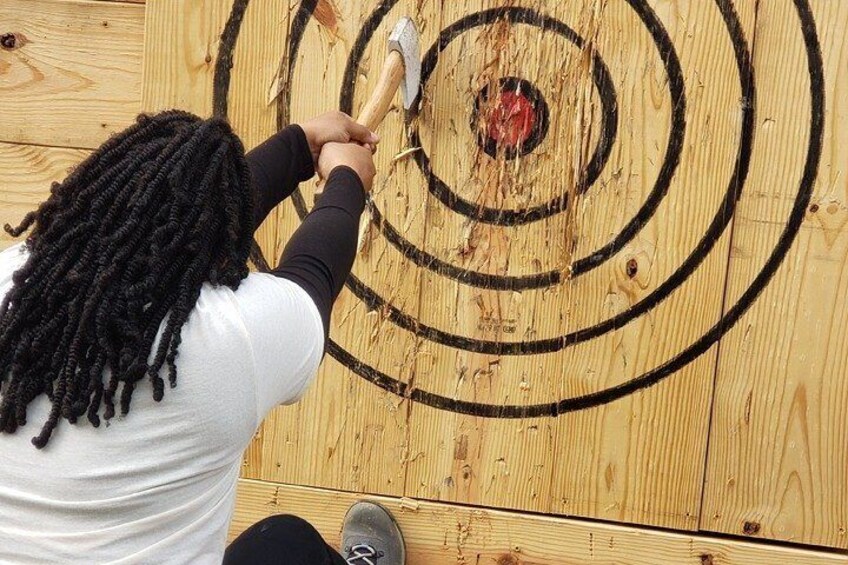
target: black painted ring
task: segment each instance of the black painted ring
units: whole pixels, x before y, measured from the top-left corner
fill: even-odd
[[[570,265],[569,276],[575,278],[593,270],[621,250],[648,222],[667,193],[681,154],[686,127],[685,118],[686,101],[684,83],[678,57],[668,35],[649,8],[645,7],[646,12],[637,12],[647,27],[662,59],[668,78],[668,85],[672,101],[672,116],[669,139],[661,168],[655,183],[638,212],[610,242],[586,256],[577,259]],[[371,209],[376,223],[384,237],[408,259],[441,275],[467,285],[495,290],[521,291],[547,287],[563,282],[563,271],[555,270],[529,275],[509,276],[491,274],[457,267],[417,247],[404,237],[381,213],[372,203]],[[605,105],[605,131],[611,134],[602,137],[606,142],[599,144],[595,156],[586,171],[586,182],[581,184],[583,192],[595,182],[610,152],[617,129],[618,112],[612,79],[602,59],[598,58],[598,63],[594,65],[595,82]],[[364,23],[348,58],[340,96],[340,109],[348,114],[352,112],[355,85],[361,59],[374,31],[397,0],[390,0],[381,4]],[[515,18],[531,21],[528,9],[510,8],[497,8],[467,16],[457,23],[472,17],[496,18],[495,15],[505,12]],[[410,144],[420,146],[417,129],[412,129]],[[460,30],[468,26],[467,22],[458,26]],[[445,192],[437,188],[437,198]],[[433,46],[428,53],[433,53],[438,54]],[[429,158],[422,162],[429,168]],[[421,168],[427,178],[427,169]],[[559,22],[567,31],[571,30]]]
[[[429,157],[421,142],[416,118],[421,104],[415,104],[409,113],[411,146],[422,148],[413,155],[427,182],[429,191],[448,208],[460,214],[482,223],[506,226],[521,225],[541,220],[561,212],[569,205],[567,192],[543,204],[523,209],[506,209],[486,207],[462,198],[433,172]],[[585,40],[560,20],[542,14],[530,8],[517,7],[491,8],[470,14],[451,24],[440,32],[438,39],[429,49],[423,59],[421,70],[421,93],[435,68],[442,51],[461,34],[476,27],[504,21],[514,24],[524,24],[541,28],[543,32],[551,31],[565,38],[580,49],[585,49]],[[593,82],[601,98],[602,114],[601,134],[592,157],[580,175],[576,193],[584,193],[599,177],[611,153],[617,132],[618,122],[617,105],[613,81],[606,65],[596,50],[592,52]],[[341,107],[352,106],[353,91],[348,98],[343,97]],[[352,55],[348,69],[359,67],[358,59]]]
[[[683,351],[658,367],[622,384],[592,393],[548,403],[529,405],[495,405],[464,401],[439,395],[411,387],[360,361],[331,339],[328,344],[328,353],[363,378],[388,391],[417,402],[441,409],[484,417],[519,418],[557,415],[608,403],[655,384],[684,367],[705,352],[733,327],[756,299],[780,266],[799,231],[811,196],[821,155],[824,123],[825,98],[823,62],[814,19],[807,0],[794,0],[801,24],[810,76],[811,113],[809,143],[804,171],[790,216],[776,246],[751,284],[713,327]],[[721,12],[733,42],[742,89],[743,102],[741,108],[743,131],[752,134],[756,96],[750,51],[735,10],[729,0],[715,0]],[[214,77],[213,106],[216,115],[227,116],[227,102],[233,54],[244,12],[250,0],[236,0],[223,34]],[[304,29],[316,5],[316,0],[304,0],[295,16],[290,37],[288,66],[290,77]],[[734,203],[738,198],[747,175],[752,150],[753,136],[743,136],[731,185],[735,182]],[[283,123],[288,121],[288,105],[280,105],[278,120]],[[305,208],[302,196],[298,191],[295,195],[295,204]],[[711,249],[723,227],[712,241],[706,241],[705,255]],[[387,13],[394,2],[381,4],[380,9]],[[353,277],[348,286],[356,293],[357,278]],[[640,0],[628,0],[632,5]]]

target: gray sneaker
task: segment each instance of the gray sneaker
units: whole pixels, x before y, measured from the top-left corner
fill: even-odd
[[[342,532],[342,547],[348,565],[405,565],[405,550],[403,538],[397,523],[387,509],[377,503],[365,501],[359,501],[352,505],[346,515]]]

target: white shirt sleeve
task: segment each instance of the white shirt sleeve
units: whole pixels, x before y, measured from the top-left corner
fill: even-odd
[[[277,405],[297,402],[303,395],[316,374],[324,352],[324,330],[318,309],[308,294],[294,282],[264,273],[251,273],[234,294],[247,331],[252,350],[256,374],[257,413],[260,421]]]

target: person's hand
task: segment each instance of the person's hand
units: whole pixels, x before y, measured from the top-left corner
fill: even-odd
[[[354,142],[366,146],[373,152],[379,142],[379,137],[364,126],[357,123],[348,115],[339,111],[331,111],[310,119],[300,124],[306,136],[315,165],[318,165],[319,156],[324,145],[331,142],[344,143]]]
[[[319,157],[317,167],[318,173],[322,179],[326,180],[333,169],[339,166],[347,166],[354,170],[361,180],[366,193],[370,192],[373,180],[376,172],[371,149],[356,143],[343,143],[329,142],[324,145]]]

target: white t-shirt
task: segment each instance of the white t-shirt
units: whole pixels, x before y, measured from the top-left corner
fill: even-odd
[[[133,395],[130,413],[96,429],[83,416],[75,426],[62,419],[46,448],[37,451],[31,443],[49,413],[49,401],[42,395],[28,407],[28,424],[13,434],[0,434],[0,563],[107,563],[204,564],[221,562],[232,512],[242,454],[263,418],[274,406],[298,401],[315,375],[323,353],[324,335],[319,312],[308,294],[295,283],[266,274],[250,274],[237,291],[204,285],[194,310],[184,328],[177,362],[178,384],[173,390],[167,384],[163,401],[154,403],[149,380],[140,381]],[[11,274],[23,264],[27,255],[21,244],[0,253],[0,300],[11,289]]]

